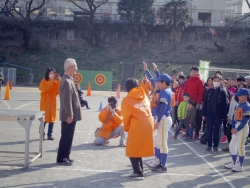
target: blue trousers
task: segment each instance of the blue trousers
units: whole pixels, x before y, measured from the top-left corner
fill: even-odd
[[[212,143],[214,143],[213,147],[218,147],[220,139],[220,130],[222,122],[221,118],[217,116],[211,114],[207,114],[206,119],[206,124],[208,140],[208,147],[212,148]]]
[[[179,122],[175,132],[175,136],[178,136],[180,131],[184,124],[184,120],[179,120]]]

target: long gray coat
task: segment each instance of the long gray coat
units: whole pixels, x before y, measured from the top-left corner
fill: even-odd
[[[66,121],[67,119],[67,117],[73,117],[73,121],[79,121],[82,119],[81,112],[81,108],[79,99],[78,94],[75,87],[74,83],[70,76],[66,74],[64,74],[61,79],[60,86],[60,120],[62,121]]]

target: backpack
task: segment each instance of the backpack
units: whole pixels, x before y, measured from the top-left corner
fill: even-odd
[[[203,144],[207,144],[207,133],[206,132],[201,136],[200,141],[200,143]]]

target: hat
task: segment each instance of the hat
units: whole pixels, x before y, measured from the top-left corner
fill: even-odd
[[[179,79],[181,79],[185,80],[185,76],[183,75],[179,75]]]
[[[245,81],[245,77],[241,76],[240,76],[235,80],[240,81]]]
[[[242,88],[234,95],[238,97],[241,96],[245,95],[249,96],[249,92],[246,88]]]
[[[171,79],[169,75],[165,74],[161,74],[158,78],[155,78],[155,82],[166,81],[164,82],[170,83],[171,81]]]
[[[194,107],[196,103],[192,100],[189,100],[188,103],[189,104],[193,105]]]
[[[183,97],[185,96],[189,97],[191,96],[187,93],[185,93],[184,92]]]
[[[246,79],[250,79],[250,75],[249,75],[244,78]]]

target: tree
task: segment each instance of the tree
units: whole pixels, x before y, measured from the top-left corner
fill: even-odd
[[[68,0],[84,12],[81,13],[84,13],[86,19],[84,20],[80,20],[80,22],[77,22],[77,20],[75,20],[80,27],[86,25],[87,27],[83,29],[82,37],[84,38],[87,43],[93,46],[98,46],[99,44],[99,40],[97,36],[97,27],[95,23],[94,22],[95,14],[98,8],[102,6],[104,4],[108,2],[108,0],[101,0],[97,2],[96,2],[93,0],[78,0],[79,3],[78,3],[74,0]],[[85,21],[87,22],[85,23],[81,23]]]
[[[236,26],[239,25],[245,24],[241,22],[243,21],[247,18],[250,17],[250,13],[248,13],[244,15],[239,18],[237,19],[239,20],[233,21],[235,22],[231,25],[233,26],[230,26],[231,28]],[[249,9],[250,9],[250,0],[245,0]]]
[[[147,36],[148,32],[154,27],[155,22],[155,18],[154,13],[152,7],[154,0],[120,0],[118,4],[118,13],[120,16],[120,20],[123,27],[123,31],[129,35],[131,41],[134,42],[141,43],[143,39]]]
[[[170,38],[170,39],[173,43],[174,50],[176,50],[176,45],[178,41],[179,41],[183,30],[188,27],[187,23],[190,19],[190,12],[187,6],[187,1],[183,0],[170,0],[172,1],[166,4],[165,4],[161,11],[160,18],[163,19],[163,20],[167,27],[171,29]]]
[[[9,21],[11,25],[16,27],[21,30],[24,43],[24,47],[27,49],[29,46],[31,36],[32,32],[32,25],[41,17],[44,12],[44,8],[43,10],[44,5],[50,2],[50,0],[39,0],[41,1],[33,0],[5,0],[5,2],[4,7],[0,9],[0,14],[3,14],[5,19],[11,18]],[[17,7],[17,3],[25,5],[23,6],[25,7]]]

